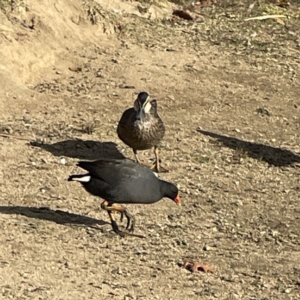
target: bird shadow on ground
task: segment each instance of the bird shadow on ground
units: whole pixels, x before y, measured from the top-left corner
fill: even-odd
[[[94,228],[99,230],[99,228],[95,225],[102,226],[110,223],[104,221],[89,217],[67,212],[59,210],[53,210],[47,207],[37,207],[15,206],[0,206],[0,213],[2,214],[17,215],[21,215],[30,218],[38,219],[50,221],[62,225],[84,225],[88,227]]]
[[[285,149],[277,148],[270,146],[262,144],[245,141],[238,139],[239,138],[230,137],[207,131],[202,130],[197,128],[197,131],[205,135],[215,138],[225,146],[235,150],[241,150],[245,152],[250,157],[258,160],[262,160],[273,166],[280,167],[293,165],[295,163],[300,163],[300,155],[298,155],[289,150]]]
[[[55,156],[64,156],[68,157],[81,159],[96,160],[102,158],[118,159],[122,159],[126,157],[117,149],[117,144],[110,142],[104,142],[88,140],[74,139],[62,141],[52,144],[48,144],[41,142],[34,141],[29,143],[31,146],[38,147],[43,149],[51,153]]]
[[[111,223],[101,220],[96,219],[91,217],[81,215],[67,212],[60,210],[53,210],[47,207],[37,207],[15,206],[0,206],[0,214],[17,215],[21,215],[26,217],[31,218],[49,221],[60,225],[71,226],[82,226],[92,228],[98,230],[102,229],[98,226],[110,225]],[[145,236],[132,233],[126,233],[126,235],[141,238],[145,238]]]

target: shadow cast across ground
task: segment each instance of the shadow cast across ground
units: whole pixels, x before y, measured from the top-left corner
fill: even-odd
[[[51,153],[55,156],[64,156],[74,158],[91,160],[95,160],[103,158],[118,159],[124,159],[125,157],[117,148],[117,144],[110,142],[104,142],[88,140],[75,139],[73,140],[66,140],[51,144],[46,144],[46,143],[34,141],[29,143],[31,146],[38,147],[43,149]]]
[[[104,221],[89,217],[67,212],[59,210],[53,210],[47,207],[37,207],[15,206],[0,206],[0,213],[2,214],[17,215],[21,215],[30,218],[38,219],[50,221],[62,225],[82,225],[93,228],[100,229],[95,225],[102,226],[110,223]]]
[[[77,226],[83,226],[95,229],[100,230],[99,226],[103,226],[109,224],[108,222],[89,217],[67,212],[59,210],[53,210],[47,207],[37,207],[15,206],[0,206],[0,214],[16,215],[20,215],[25,216],[29,218],[44,220],[56,223],[61,225],[70,226],[74,225]],[[126,233],[126,235],[141,238],[145,238],[145,236],[137,234],[131,233]]]
[[[197,131],[205,135],[215,138],[225,146],[235,150],[241,150],[247,153],[248,156],[255,159],[264,161],[271,165],[278,167],[291,166],[296,163],[300,163],[300,155],[298,155],[289,150],[285,149],[277,148],[270,146],[262,144],[245,141],[238,139],[239,138],[230,137],[207,131],[198,128]]]

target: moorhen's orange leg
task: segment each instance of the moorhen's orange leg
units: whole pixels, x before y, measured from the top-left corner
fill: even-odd
[[[111,211],[111,210],[108,209],[109,205],[108,207],[108,203],[109,202],[105,201],[101,204],[101,208],[107,211],[108,214],[111,222],[112,227],[115,233],[116,233],[122,237],[125,237],[125,233],[119,230],[118,226],[115,220]]]
[[[134,230],[135,223],[135,219],[125,208],[120,205],[109,205],[109,201],[105,201],[101,204],[101,208],[107,211],[109,215],[113,229],[116,233],[123,237],[125,236],[125,233],[121,231],[120,231],[114,218],[112,214],[113,211],[119,212],[121,215],[121,221],[122,221],[124,214],[127,220],[126,230],[130,231],[128,232],[133,232]]]

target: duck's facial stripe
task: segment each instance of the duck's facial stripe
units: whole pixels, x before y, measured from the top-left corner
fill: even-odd
[[[139,110],[139,102],[137,99],[134,103],[134,110],[137,111]]]
[[[139,111],[142,108],[144,108],[145,113],[149,113],[151,109],[150,95],[149,97],[148,95],[148,97],[145,101],[141,102],[140,99],[136,99],[136,101],[134,103],[134,107],[135,111]]]
[[[150,112],[151,108],[151,104],[148,100],[144,106],[144,110],[146,114]]]

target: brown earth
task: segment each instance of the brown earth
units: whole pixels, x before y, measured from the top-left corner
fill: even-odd
[[[176,4],[121,1],[88,1],[31,1],[28,7],[21,1],[1,1],[0,6],[0,72],[1,146],[0,189],[1,193],[0,276],[0,299],[260,299],[300,299],[300,211],[299,204],[300,182],[300,84],[299,75],[300,53],[300,11],[296,1],[287,7],[255,2],[241,5],[241,1],[215,1],[213,5],[189,7],[192,21],[170,16]],[[121,238],[112,232],[105,212],[100,209],[101,200],[87,194],[80,185],[66,182],[69,174],[82,172],[75,165],[78,159],[96,159],[104,156],[133,158],[132,152],[116,136],[116,125],[123,111],[132,105],[136,93],[144,89],[158,99],[159,111],[167,127],[167,133],[160,150],[163,162],[173,170],[160,176],[179,185],[184,206],[180,209],[166,199],[152,206],[127,205],[137,219],[136,233],[147,237],[143,239],[133,237]],[[191,273],[181,267],[187,257],[213,267],[214,273]],[[251,16],[282,14],[289,17],[243,21]],[[140,154],[144,161],[154,158],[150,150]]]

